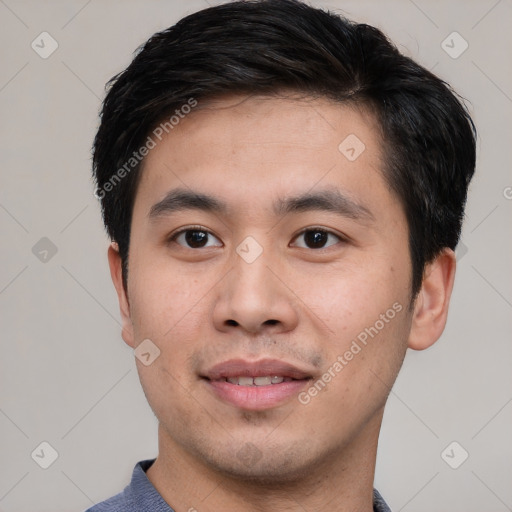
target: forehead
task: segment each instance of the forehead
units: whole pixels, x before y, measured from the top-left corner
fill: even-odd
[[[136,201],[151,194],[153,200],[160,198],[172,188],[178,186],[201,192],[217,193],[221,197],[257,202],[268,196],[275,198],[278,191],[298,194],[317,187],[341,187],[346,195],[366,195],[373,190],[387,188],[382,176],[381,141],[374,116],[353,106],[333,102],[325,98],[250,96],[237,95],[198,103],[191,113],[180,119],[147,155],[144,163]]]

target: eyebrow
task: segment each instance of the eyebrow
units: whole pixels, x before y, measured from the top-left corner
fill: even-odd
[[[273,204],[273,209],[276,216],[282,216],[292,213],[311,211],[328,211],[355,220],[375,220],[374,216],[368,208],[334,189],[335,190],[323,190],[315,192],[307,192],[297,196],[279,199]],[[147,217],[152,220],[183,210],[199,210],[219,214],[226,214],[228,210],[227,204],[215,197],[205,194],[178,188],[172,190],[160,201],[152,206]]]
[[[148,217],[152,220],[178,211],[189,210],[200,210],[215,213],[226,213],[227,209],[227,205],[221,201],[211,196],[205,194],[194,192],[179,188],[169,192],[162,200],[151,207]]]
[[[373,213],[365,206],[348,197],[334,188],[333,190],[322,190],[314,193],[308,192],[298,196],[278,200],[274,207],[275,215],[285,215],[289,213],[294,213],[310,211],[328,211],[355,220],[375,220]]]

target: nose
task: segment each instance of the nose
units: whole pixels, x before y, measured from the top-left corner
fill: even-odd
[[[292,291],[285,283],[276,261],[271,262],[264,252],[257,260],[249,264],[236,254],[234,258],[234,267],[219,284],[218,293],[213,313],[213,321],[217,330],[227,332],[234,330],[240,330],[246,333],[255,334],[265,333],[270,334],[284,333],[292,330],[298,325],[298,304]]]

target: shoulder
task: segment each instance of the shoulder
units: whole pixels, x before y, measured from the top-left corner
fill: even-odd
[[[98,503],[85,511],[86,512],[128,512],[133,509],[127,507],[131,506],[130,505],[126,495],[126,489],[116,495],[111,497],[104,501]]]
[[[138,462],[135,466],[130,484],[126,486],[123,491],[101,502],[94,505],[84,512],[138,512],[141,510],[152,510],[156,512],[167,512],[172,510],[163,500],[146,476],[146,471],[156,459],[151,459]]]
[[[373,511],[376,512],[391,512],[390,508],[388,506],[380,494],[375,488],[373,491]]]

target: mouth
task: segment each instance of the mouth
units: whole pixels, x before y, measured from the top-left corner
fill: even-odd
[[[273,376],[258,376],[254,377],[244,376],[238,376],[220,379],[215,380],[215,382],[221,382],[223,381],[228,382],[231,384],[242,386],[265,386],[279,384],[283,382],[289,382],[296,379],[275,375]]]
[[[214,394],[216,398],[237,408],[248,410],[264,410],[273,408],[281,405],[295,396],[303,389],[312,378],[312,373],[306,370],[301,369],[294,365],[282,361],[267,359],[254,362],[238,359],[234,359],[215,365],[201,376],[208,389]]]

